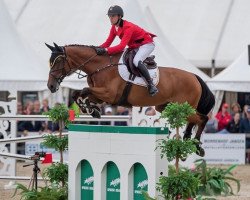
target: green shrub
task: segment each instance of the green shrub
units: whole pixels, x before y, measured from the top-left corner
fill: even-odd
[[[236,166],[237,165],[233,165],[228,168],[229,169],[224,169],[212,167],[207,167],[206,161],[202,159],[200,159],[195,162],[196,164],[196,168],[193,173],[200,180],[201,184],[199,188],[199,194],[210,196],[213,195],[225,195],[225,196],[234,194],[232,187],[228,181],[232,181],[236,183],[237,185],[237,192],[239,192],[240,188],[240,182],[238,179],[234,178],[232,173],[231,172]]]
[[[67,200],[68,198],[68,189],[65,187],[61,188],[55,187],[47,187],[39,188],[38,190],[32,189],[31,190],[21,184],[17,184],[17,187],[15,192],[13,196],[11,197],[14,197],[17,191],[17,190],[21,190],[21,199],[19,200]]]
[[[57,163],[54,163],[50,166],[45,169],[43,173],[43,175],[52,183],[56,183],[54,184],[60,185],[60,183],[66,183],[67,185],[68,179],[68,165],[63,163],[55,162]]]
[[[164,198],[168,200],[175,200],[176,198],[181,199],[185,199],[192,198],[196,197],[199,186],[199,179],[193,175],[190,171],[184,170],[179,170],[178,174],[175,172],[166,177],[162,176],[160,177],[158,185],[157,190],[161,192]]]

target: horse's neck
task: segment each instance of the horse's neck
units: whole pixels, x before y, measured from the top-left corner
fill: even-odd
[[[74,66],[78,69],[83,71],[87,74],[90,74],[101,68],[102,68],[111,64],[116,64],[118,63],[120,58],[121,58],[122,53],[111,56],[107,55],[98,56],[93,48],[86,46],[79,47],[77,46],[72,46],[74,47],[70,47],[70,53],[71,51],[70,57]]]

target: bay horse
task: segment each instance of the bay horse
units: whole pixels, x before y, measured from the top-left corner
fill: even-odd
[[[162,112],[168,103],[173,102],[183,103],[188,102],[196,111],[196,113],[188,118],[188,122],[184,134],[184,139],[188,139],[191,138],[193,126],[198,126],[195,138],[200,141],[201,134],[208,120],[207,115],[213,107],[215,102],[214,96],[205,83],[199,76],[189,72],[175,68],[165,67],[159,67],[159,82],[157,86],[159,91],[156,95],[152,97],[149,95],[146,87],[139,86],[134,84],[130,86],[129,90],[125,89],[127,84],[120,76],[118,72],[118,63],[123,53],[121,53],[111,56],[107,55],[97,56],[97,47],[82,45],[74,45],[58,46],[55,42],[53,46],[46,44],[46,45],[52,52],[50,59],[50,71],[47,86],[52,93],[56,92],[65,77],[74,73],[78,70],[85,72],[87,78],[87,82],[89,86],[73,93],[73,98],[83,111],[86,111],[94,117],[100,117],[98,107],[94,104],[105,102],[112,105],[135,106],[143,107],[146,106],[154,106],[158,112]],[[197,154],[203,157],[205,153],[201,146],[200,142],[197,146]]]

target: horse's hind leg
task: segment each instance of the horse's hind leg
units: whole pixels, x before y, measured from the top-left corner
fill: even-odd
[[[184,132],[183,140],[184,139],[185,140],[186,139],[190,139],[192,134],[192,129],[195,125],[195,123],[188,123]]]
[[[208,120],[208,116],[201,114],[199,114],[200,120],[200,122],[198,124],[198,128],[197,132],[195,136],[195,140],[196,138],[199,142],[200,141],[201,135],[203,131]],[[201,147],[201,143],[200,142],[195,146],[197,147],[197,151],[196,154],[202,157],[204,157],[205,153],[204,149]]]

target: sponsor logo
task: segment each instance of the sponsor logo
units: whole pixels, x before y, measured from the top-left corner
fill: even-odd
[[[90,176],[92,177],[87,178],[84,180],[84,184],[90,185],[91,184],[94,182],[94,176]]]
[[[117,178],[115,179],[110,182],[110,186],[116,187],[117,186],[120,184],[120,178]]]
[[[148,185],[148,180],[144,180],[140,182],[139,182],[137,186],[137,188],[142,189]]]

